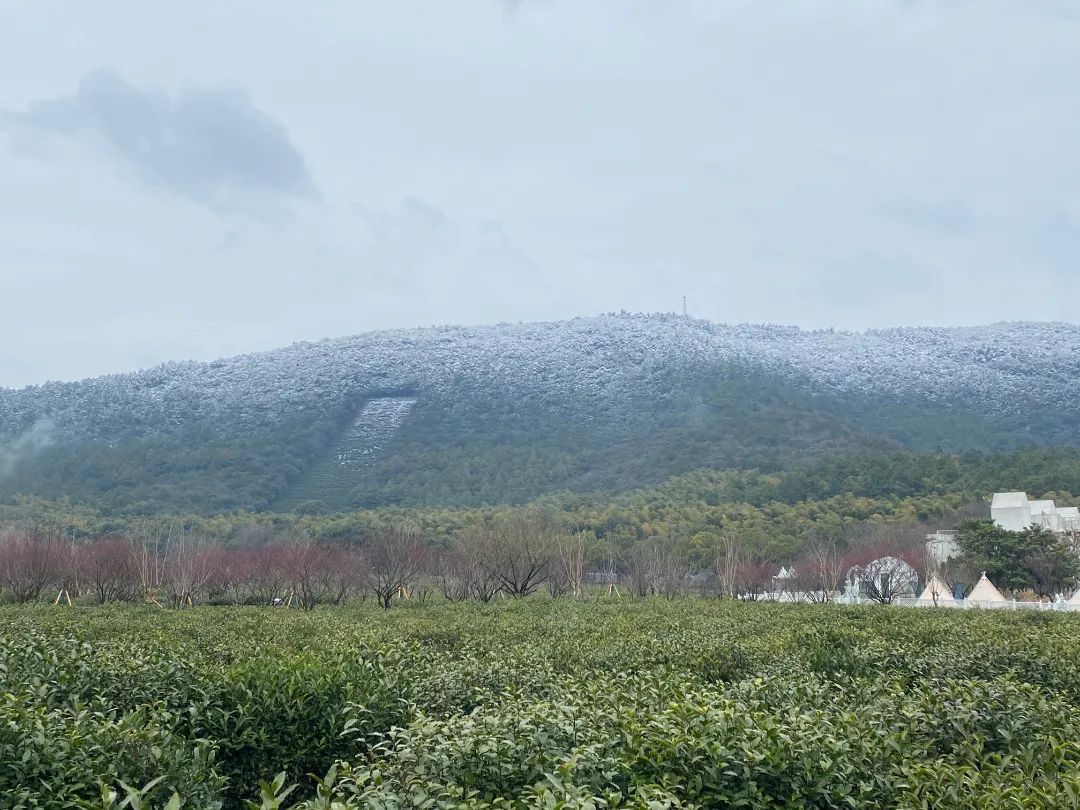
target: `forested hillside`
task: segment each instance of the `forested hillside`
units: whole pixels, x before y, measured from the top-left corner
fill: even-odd
[[[874,453],[827,459],[778,475],[736,470],[699,470],[670,478],[660,484],[615,494],[557,492],[523,507],[396,506],[319,515],[272,512],[213,515],[183,514],[168,517],[111,514],[101,509],[72,503],[21,497],[11,505],[0,504],[0,523],[44,535],[81,538],[183,531],[240,548],[303,537],[349,545],[379,529],[413,524],[433,546],[449,547],[462,532],[538,509],[545,510],[568,529],[594,536],[597,559],[622,553],[636,542],[659,538],[673,542],[684,558],[709,568],[727,538],[737,537],[764,559],[778,564],[800,558],[808,544],[820,537],[846,547],[854,531],[903,523],[919,538],[936,528],[951,528],[962,517],[987,517],[991,492],[1013,487],[1072,506],[1080,489],[1080,448],[1027,450],[1002,454],[966,453],[960,456],[907,453]]]
[[[865,451],[999,451],[1029,445],[1075,445],[1080,432],[1080,328],[1055,324],[1007,324],[965,329],[903,329],[850,333],[769,326],[731,326],[673,316],[614,315],[556,323],[437,328],[366,334],[207,363],[174,363],[132,374],[0,391],[0,500],[20,494],[69,499],[112,513],[219,512],[276,508],[322,513],[386,506],[458,506],[521,503],[552,492],[607,493],[636,489],[700,469],[788,470]],[[382,400],[411,403],[387,426],[364,422]]]

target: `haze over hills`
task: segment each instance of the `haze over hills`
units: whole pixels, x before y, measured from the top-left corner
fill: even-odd
[[[22,494],[62,497],[124,512],[266,509],[327,511],[386,505],[519,503],[553,491],[608,492],[631,489],[699,468],[787,469],[825,456],[904,448],[915,451],[1003,450],[1026,445],[1076,445],[1080,423],[1080,328],[1065,324],[1009,323],[967,328],[901,328],[857,333],[775,326],[728,325],[670,315],[618,314],[559,322],[387,331],[309,343],[207,363],[171,363],[141,372],[0,391],[0,499]]]

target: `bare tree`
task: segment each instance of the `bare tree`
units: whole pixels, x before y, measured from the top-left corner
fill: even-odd
[[[802,589],[807,586],[808,577],[801,573],[797,567],[801,561],[789,566],[781,566],[780,571],[773,576],[770,583],[770,589],[775,598],[782,600],[786,599],[790,601],[805,601],[805,594]]]
[[[474,525],[461,530],[454,538],[451,552],[455,561],[454,572],[461,586],[472,596],[485,603],[490,601],[502,591],[502,582],[499,572],[501,561],[500,537],[492,527]]]
[[[725,532],[721,539],[715,563],[715,567],[720,595],[754,602],[771,588],[775,568],[763,560],[758,550],[748,546],[733,532]]]
[[[16,602],[27,602],[37,600],[46,586],[58,580],[63,556],[67,545],[55,539],[23,534],[19,534],[8,538],[0,544],[0,577]]]
[[[473,596],[475,569],[467,557],[457,548],[451,548],[432,552],[432,565],[440,591],[445,599],[452,602],[465,601]]]
[[[940,571],[941,566],[935,565],[927,568],[927,589],[929,590],[931,602],[935,606],[939,605],[942,600],[951,599],[952,595],[952,588],[946,584],[941,576]]]
[[[418,528],[409,524],[400,524],[390,527],[378,529],[367,536],[364,547],[367,564],[367,584],[382,608],[389,609],[394,599],[407,594],[409,589],[423,570],[427,548],[422,534]]]
[[[236,568],[236,579],[247,600],[259,604],[274,604],[277,599],[287,597],[290,584],[290,576],[288,567],[290,551],[283,543],[278,545],[238,550],[232,555],[232,563]]]
[[[867,521],[849,529],[852,550],[845,558],[845,571],[861,582],[862,591],[870,600],[888,605],[904,594],[918,593],[921,572],[926,570],[926,525],[915,522],[884,523],[875,521]]]
[[[652,538],[652,552],[654,560],[655,580],[655,590],[670,599],[675,597],[685,592],[690,572],[690,565],[678,552],[676,541],[672,533],[667,539]]]
[[[655,592],[656,570],[656,560],[653,547],[648,539],[638,539],[620,552],[620,560],[627,573],[627,584],[632,596],[639,598],[643,598]]]
[[[133,561],[128,543],[117,537],[101,537],[80,548],[81,564],[81,574],[85,583],[92,589],[100,603],[115,601],[130,601],[136,597],[140,587],[139,576]]]
[[[679,556],[674,537],[663,538],[654,536],[638,540],[625,549],[620,556],[627,573],[630,591],[635,597],[642,598],[649,595],[660,594],[672,598],[684,592],[687,587],[690,565]]]
[[[286,604],[290,605],[295,600],[299,607],[305,610],[314,610],[323,593],[323,582],[320,570],[324,564],[323,552],[310,537],[299,537],[287,543],[283,549],[285,568],[290,587]]]
[[[718,582],[718,595],[722,597],[735,598],[740,589],[739,577],[745,555],[741,542],[735,533],[731,531],[725,531],[721,537],[715,561],[715,571]]]
[[[198,596],[212,578],[217,560],[210,541],[206,538],[181,529],[173,537],[163,569],[163,583],[170,602],[173,607],[193,606]]]
[[[499,520],[493,528],[498,543],[494,548],[489,544],[487,550],[487,564],[498,580],[503,591],[510,597],[521,598],[533,594],[547,579],[554,555],[555,538],[562,528],[549,512],[538,509],[516,510]]]
[[[565,570],[559,565],[556,557],[555,563],[550,568],[546,580],[547,588],[549,595],[553,598],[559,598],[569,593],[571,589],[571,585]]]
[[[235,603],[239,600],[240,594],[242,570],[238,564],[239,560],[236,550],[223,548],[218,546],[212,546],[205,552],[208,559],[211,572],[205,586],[207,600],[219,602],[224,601]]]
[[[769,589],[775,568],[775,564],[763,561],[759,553],[753,553],[742,565],[740,569],[741,598],[748,601],[756,601],[762,598]]]
[[[582,588],[585,567],[590,547],[595,543],[595,535],[585,531],[573,533],[563,532],[558,534],[555,541],[556,561],[554,568],[560,581],[565,583],[565,591],[577,597],[582,596]]]
[[[336,605],[345,601],[349,595],[362,589],[368,578],[367,561],[359,549],[337,545],[323,544],[318,546],[319,556],[314,574],[319,585],[321,596],[326,602]]]
[[[176,529],[172,522],[163,521],[144,525],[128,533],[125,537],[128,544],[133,566],[137,574],[139,586],[138,596],[147,601],[160,605],[157,597],[164,581],[170,546]]]
[[[54,585],[59,588],[53,604],[60,604],[64,602],[68,605],[72,605],[72,596],[79,596],[82,556],[75,546],[73,537],[69,539],[56,539],[58,546]]]
[[[606,595],[610,596],[614,595],[617,596],[621,595],[618,588],[619,576],[614,554],[611,551],[609,546],[607,552],[603,558],[596,566],[592,575],[594,581],[606,586]]]
[[[813,535],[806,546],[806,556],[795,565],[796,579],[799,590],[806,595],[807,602],[830,602],[838,590],[846,572],[845,562],[835,538],[821,535]]]

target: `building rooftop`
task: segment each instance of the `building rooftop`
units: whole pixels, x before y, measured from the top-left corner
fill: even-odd
[[[1028,501],[1026,492],[1002,492],[994,494],[991,506],[996,509],[1005,508],[1014,508],[1023,507]]]

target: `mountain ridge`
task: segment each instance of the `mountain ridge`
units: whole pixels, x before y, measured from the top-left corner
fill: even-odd
[[[622,489],[700,467],[786,468],[806,458],[880,447],[954,451],[1006,449],[1027,444],[1075,445],[1080,418],[1080,328],[1065,323],[1003,322],[977,327],[901,327],[854,332],[767,325],[729,325],[668,314],[614,314],[548,322],[389,330],[309,342],[207,362],[173,362],[134,372],[0,391],[0,448],[11,470],[0,469],[0,499],[20,493],[104,500],[111,508],[150,511],[162,508],[265,508],[282,499],[332,449],[368,402],[381,397],[414,397],[418,402],[375,464],[349,484],[356,491],[320,508],[441,502],[454,503],[516,502],[557,489]],[[19,449],[24,436],[42,424],[45,440]]]
[[[896,333],[954,333],[1003,331],[1013,329],[1058,329],[1073,333],[1080,341],[1080,325],[1064,321],[1000,320],[982,324],[955,326],[899,326],[846,329],[831,327],[802,327],[792,324],[764,322],[735,322],[717,321],[669,312],[612,312],[595,315],[576,316],[564,319],[533,321],[506,321],[472,324],[448,324],[368,330],[339,336],[297,341],[281,346],[228,355],[210,360],[176,359],[130,370],[109,372],[72,379],[52,379],[20,386],[0,386],[0,394],[11,394],[48,387],[78,385],[98,380],[131,377],[179,367],[207,367],[241,361],[255,360],[289,351],[372,338],[424,334],[436,331],[496,330],[517,327],[554,326],[613,318],[648,319],[675,319],[722,329],[739,330],[762,330],[811,336],[828,335],[855,338],[870,336],[887,337]]]

